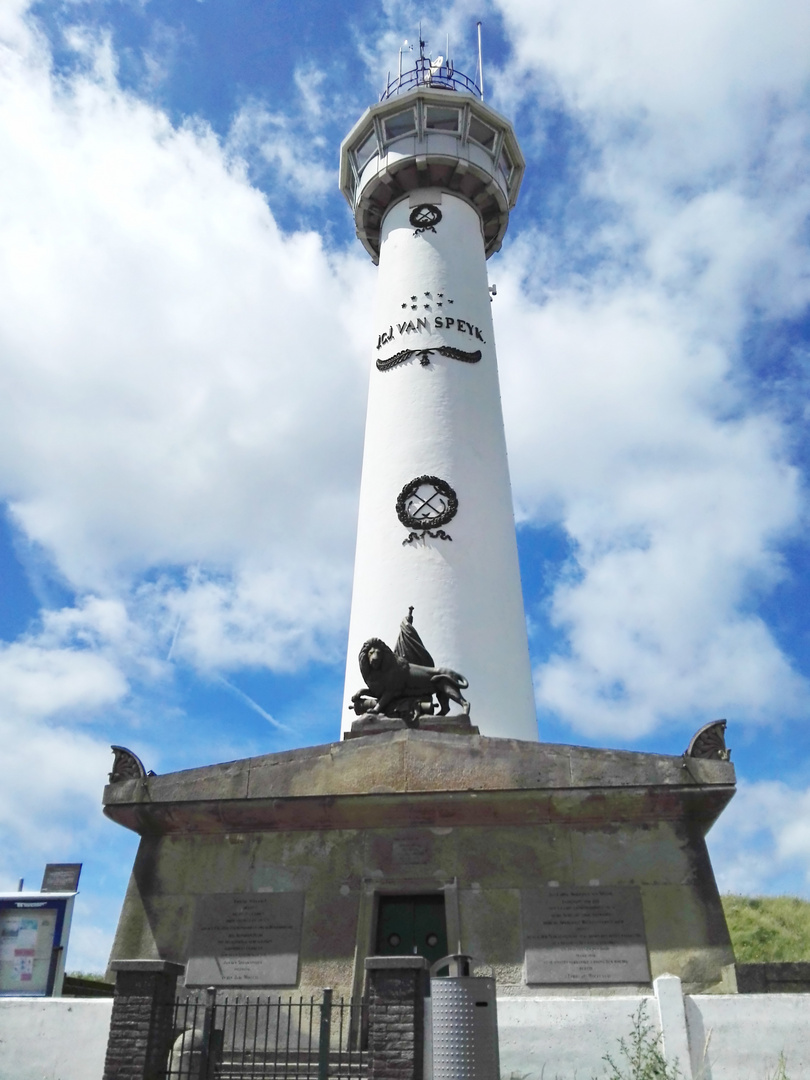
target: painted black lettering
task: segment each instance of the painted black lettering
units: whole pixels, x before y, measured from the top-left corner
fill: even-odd
[[[483,342],[485,342],[484,341],[483,337],[478,327],[475,327],[475,337],[479,340]]]
[[[446,317],[445,324],[447,329],[452,328],[455,322],[455,319],[451,317]]]
[[[417,318],[417,329],[420,330],[423,328],[428,331],[429,327],[429,323],[427,318]]]
[[[442,329],[444,325],[442,317],[434,317],[434,327],[438,329]]]
[[[397,324],[397,328],[400,335],[404,333],[406,329],[408,324],[404,322]]]
[[[409,332],[414,332],[416,331],[416,327],[413,322],[412,320],[407,324],[406,331]]]

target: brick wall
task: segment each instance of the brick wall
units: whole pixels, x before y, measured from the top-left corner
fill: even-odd
[[[113,962],[112,968],[117,974],[103,1080],[160,1080],[164,1075],[172,1038],[173,1006],[178,976],[184,971],[183,966],[165,961],[128,960]]]
[[[368,990],[368,1028],[369,1080],[422,1080],[424,1051],[424,1000],[427,990],[428,962],[421,957],[370,957],[365,960]]]

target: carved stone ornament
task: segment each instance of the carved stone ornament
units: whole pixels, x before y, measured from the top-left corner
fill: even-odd
[[[470,706],[461,691],[469,685],[467,679],[448,668],[436,667],[413,624],[413,606],[400,626],[400,632],[394,651],[379,638],[372,638],[365,642],[359,654],[359,666],[365,685],[352,698],[351,707],[366,726],[373,725],[380,717],[399,722],[399,726],[419,727],[433,716],[435,710],[434,697],[439,705],[439,717],[447,716],[451,700],[461,706],[463,718],[452,718],[468,727]]]
[[[412,210],[409,219],[410,223],[414,228],[414,235],[416,236],[426,231],[436,232],[435,226],[442,220],[442,213],[438,206],[431,204],[421,204]]]
[[[458,499],[454,490],[447,482],[437,477],[425,475],[414,479],[402,489],[396,503],[396,512],[401,523],[407,528],[413,530],[403,544],[410,543],[414,540],[427,535],[437,539],[452,540],[450,536],[441,528],[455,517],[458,507]]]
[[[111,748],[114,754],[114,761],[112,770],[109,775],[109,783],[113,784],[124,780],[137,779],[145,780],[147,775],[141,760],[130,750],[121,746],[113,745]]]
[[[449,346],[439,346],[430,348],[414,350],[410,349],[403,350],[386,359],[380,358],[376,360],[376,367],[381,371],[386,371],[405,362],[415,356],[419,357],[421,366],[430,366],[430,353],[437,353],[442,356],[458,360],[467,363],[476,363],[481,360],[482,354],[480,350],[472,351],[465,351]]]
[[[701,759],[710,759],[726,761],[730,760],[731,751],[726,747],[725,734],[727,722],[724,718],[707,723],[694,735],[684,756]]]

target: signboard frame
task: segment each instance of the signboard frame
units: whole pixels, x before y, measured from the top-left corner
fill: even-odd
[[[21,988],[7,989],[0,989],[0,998],[11,997],[43,997],[60,995],[64,978],[64,965],[66,950],[76,893],[36,892],[0,893],[0,926],[4,921],[3,916],[10,912],[22,915],[27,911],[33,914],[49,910],[55,913],[54,929],[51,942],[51,952],[45,989],[27,990]]]
[[[48,863],[45,868],[40,893],[77,893],[83,863]],[[58,883],[61,876],[61,882],[54,887],[52,883],[55,878]]]

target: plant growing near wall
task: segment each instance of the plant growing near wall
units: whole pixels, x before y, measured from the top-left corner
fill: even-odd
[[[682,1074],[676,1062],[670,1065],[666,1061],[661,1050],[661,1034],[655,1032],[654,1028],[647,1016],[646,1001],[642,1001],[636,1013],[631,1015],[632,1029],[629,1038],[619,1038],[619,1062],[610,1054],[605,1054],[603,1059],[608,1067],[607,1080],[679,1080]]]
[[[790,1080],[786,1072],[787,1063],[784,1053],[780,1052],[779,1058],[775,1072],[766,1079],[768,1080]]]

